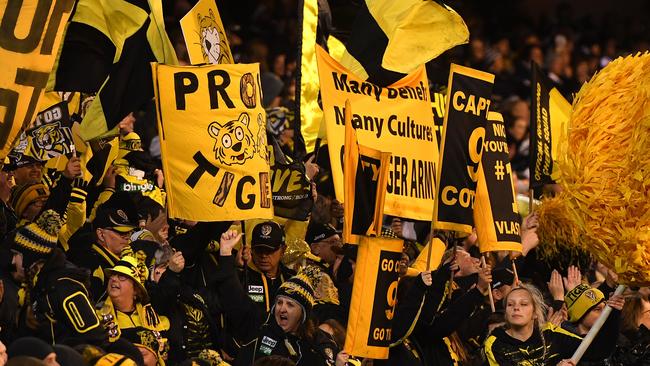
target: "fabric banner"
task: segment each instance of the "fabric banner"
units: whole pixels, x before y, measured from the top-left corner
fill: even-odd
[[[569,121],[572,109],[571,105],[556,88],[550,88],[551,83],[534,62],[532,67],[533,73],[530,133],[530,187],[534,189],[546,184],[554,183],[557,179],[559,174],[557,167],[554,162],[557,158],[560,140],[567,137]]]
[[[261,103],[261,91],[259,75],[259,64],[244,64],[177,67],[152,63],[162,159],[165,176],[170,217],[198,221],[240,220],[255,218],[273,218],[266,132],[266,115]]]
[[[74,4],[74,0],[57,0],[53,1],[31,0],[18,1],[0,0],[0,70],[0,111],[0,160],[4,159],[10,152],[16,139],[20,134],[22,129],[27,128],[34,118],[57,55],[64,28]]]
[[[474,220],[478,237],[479,248],[481,252],[496,251],[521,251],[520,218],[509,158],[505,127],[501,113],[489,111],[481,160],[478,172],[479,179],[477,183],[474,211]]]
[[[344,350],[350,354],[359,357],[366,357],[376,359],[387,359],[392,338],[392,326],[399,274],[399,264],[402,254],[403,240],[381,237],[361,237],[355,270],[349,317]]]
[[[298,110],[296,115],[300,117],[300,133],[304,141],[306,152],[310,152],[314,151],[316,140],[318,137],[320,126],[323,120],[323,112],[317,102],[320,88],[319,82],[318,68],[314,46],[317,42],[318,10],[318,0],[303,0],[302,3],[301,29],[302,27],[299,58],[298,63],[300,71],[297,75],[298,79],[297,84],[298,89],[296,94]]]
[[[36,119],[31,128],[24,132],[21,141],[26,140],[28,148],[24,153],[39,160],[44,161],[63,155],[72,154],[75,150],[75,146],[72,134],[72,125],[69,114],[67,102],[61,102],[50,107],[38,113]]]
[[[452,8],[435,1],[407,0],[366,0],[361,2],[356,16],[349,32],[350,36],[346,44],[346,50],[341,59],[341,63],[355,75],[374,84],[385,86],[395,83],[406,75],[415,71],[418,67],[435,58],[445,51],[455,46],[469,42],[469,32],[462,18]]]
[[[351,119],[357,135],[359,144],[371,148],[391,153],[392,157],[390,164],[384,213],[395,216],[419,220],[430,220],[435,194],[435,176],[438,155],[425,68],[421,67],[416,71],[390,87],[381,87],[359,79],[334,60],[321,48],[317,47],[321,92],[333,179],[337,200],[344,202],[342,160],[343,156],[345,101],[349,99],[353,109]]]
[[[283,153],[279,145],[276,140],[271,134],[267,134],[271,172],[271,182],[274,213],[277,216],[289,219],[301,221],[308,221],[314,204],[311,189],[311,183],[306,177],[304,164],[299,161],[293,161]]]
[[[438,147],[440,147],[442,143],[442,134],[444,123],[444,119],[446,107],[446,95],[440,92],[436,92],[431,96],[431,104],[433,116],[436,139]]]
[[[138,2],[123,0],[79,0],[71,21],[67,27],[57,63],[48,83],[48,90],[63,91],[97,92],[97,96],[87,109],[80,126],[81,137],[86,141],[102,137],[108,137],[117,133],[117,126],[126,116],[143,108],[154,97],[149,63],[155,61],[170,64],[178,64],[174,48],[166,33],[161,0],[150,0],[143,2]]]
[[[215,0],[199,0],[196,4],[180,21],[181,27],[191,64],[195,65],[202,64],[233,64],[234,62],[226,34]]]
[[[391,154],[382,152],[363,146],[359,146],[356,137],[356,132],[350,121],[352,112],[349,101],[346,101],[345,110],[344,179],[344,216],[343,239],[344,243],[353,244],[359,244],[361,236],[379,236],[381,232],[388,171]]]
[[[116,136],[112,136],[93,140],[88,142],[88,147],[81,157],[82,166],[85,166],[84,175],[84,179],[90,182],[91,185],[100,185],[107,171],[114,161],[118,156],[119,148],[119,138]]]
[[[486,122],[494,80],[494,75],[458,65],[452,63],[449,78],[446,111],[444,121],[442,141],[440,152],[440,164],[437,171],[438,189],[434,207],[433,222],[434,228],[468,233],[472,233],[473,219],[473,210],[476,186],[479,177],[478,172],[482,154]]]

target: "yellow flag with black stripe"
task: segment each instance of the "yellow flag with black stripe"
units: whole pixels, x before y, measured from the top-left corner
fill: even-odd
[[[489,111],[485,133],[484,148],[478,170],[478,178],[474,208],[474,221],[478,237],[479,248],[481,252],[496,251],[521,251],[520,219],[512,175],[512,171],[509,159],[505,127],[501,113]]]
[[[381,229],[391,153],[384,152],[364,146],[360,146],[357,141],[356,132],[351,122],[352,109],[349,100],[345,103],[345,122],[344,165],[344,215],[343,242],[350,244],[358,244],[362,236],[377,236],[381,234]]]
[[[234,63],[228,40],[226,34],[217,6],[214,0],[200,0],[196,4],[180,21],[181,27],[191,64],[195,65],[202,64],[230,64]]]
[[[389,346],[392,342],[392,322],[396,300],[399,270],[399,264],[402,254],[403,240],[383,237],[364,237],[360,240],[354,276],[354,281],[344,350],[351,355],[376,359],[387,359],[389,354]]]
[[[534,189],[544,185],[554,183],[559,177],[558,165],[554,163],[558,158],[559,148],[562,139],[567,139],[569,122],[572,109],[571,105],[556,88],[551,88],[551,82],[533,61],[531,111],[530,132],[530,187]]]
[[[0,160],[4,160],[12,148],[15,141],[22,129],[27,128],[34,119],[50,73],[53,67],[62,37],[63,30],[74,4],[74,0],[57,0],[53,1],[31,0],[16,1],[0,0],[0,70],[0,108],[3,112],[0,127]]]
[[[350,33],[350,37],[346,44],[346,51],[341,59],[341,64],[360,78],[382,86],[390,85],[447,50],[457,45],[469,42],[469,31],[462,18],[451,8],[436,1],[406,0],[366,0],[361,3]]]
[[[174,49],[166,33],[161,0],[134,1],[122,0],[79,0],[73,17],[67,28],[55,71],[51,75],[47,90],[64,91],[98,92],[97,97],[90,105],[80,125],[80,135],[85,141],[117,134],[117,124],[131,113],[142,109],[153,97],[152,83],[149,63],[155,61],[173,65],[178,63]]]
[[[272,218],[273,214],[266,132],[266,114],[261,104],[261,89],[259,83],[259,64],[243,64],[196,66],[172,66],[153,63],[152,68],[156,100],[160,141],[170,217],[199,221],[242,220],[257,218]]]

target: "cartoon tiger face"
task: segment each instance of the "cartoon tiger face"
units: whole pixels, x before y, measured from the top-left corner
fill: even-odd
[[[211,137],[216,140],[214,146],[215,158],[223,164],[229,166],[235,164],[243,165],[246,160],[253,158],[256,150],[254,136],[249,127],[250,116],[244,111],[237,120],[229,121],[222,125],[215,121],[208,126],[208,131]]]
[[[44,150],[49,151],[56,151],[61,152],[65,150],[63,143],[65,139],[58,124],[46,124],[32,132],[33,140],[38,147]]]
[[[211,64],[232,63],[228,50],[225,33],[223,31],[218,25],[216,18],[212,10],[210,10],[208,16],[203,17],[198,13],[198,18],[200,29],[200,42],[204,61]]]

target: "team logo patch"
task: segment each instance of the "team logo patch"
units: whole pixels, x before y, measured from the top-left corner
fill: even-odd
[[[261,234],[268,237],[272,230],[272,227],[270,225],[266,224],[261,227]]]

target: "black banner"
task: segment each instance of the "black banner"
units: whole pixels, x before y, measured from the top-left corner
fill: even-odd
[[[440,164],[438,172],[438,182],[433,219],[435,228],[471,233],[473,224],[473,210],[476,186],[479,176],[478,172],[482,154],[486,122],[494,80],[494,75],[457,65],[452,64],[449,79],[447,102],[440,153]]]
[[[311,190],[311,185],[305,174],[305,167],[303,163],[299,161],[293,161],[284,154],[273,135],[267,133],[267,137],[269,152],[271,171],[271,181],[274,215],[281,217],[301,221],[307,221],[313,206],[313,198]]]
[[[38,113],[33,126],[25,132],[29,142],[29,155],[43,161],[62,155],[66,155],[72,153],[75,148],[71,130],[72,126],[66,101],[54,105]]]
[[[549,105],[550,99],[550,82],[539,68],[535,62],[532,62],[532,87],[530,133],[530,187],[534,189],[543,185],[553,183],[551,176],[553,169],[553,160],[551,151],[552,145],[551,122],[550,109]]]
[[[392,322],[396,297],[399,274],[399,263],[401,259],[401,253],[382,250],[379,256],[376,284],[374,295],[374,304],[371,315],[370,326],[370,331],[368,335],[368,346],[387,347],[391,344],[392,336]]]

